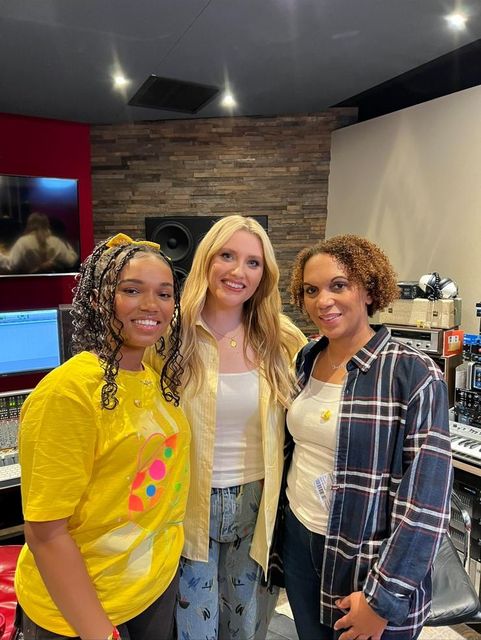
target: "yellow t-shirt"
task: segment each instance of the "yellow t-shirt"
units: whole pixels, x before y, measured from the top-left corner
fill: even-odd
[[[184,539],[183,522],[189,483],[189,454],[190,430],[182,410],[165,401],[159,388],[158,375],[148,366],[141,372],[119,371],[117,378],[119,405],[113,410],[102,409],[100,405],[103,372],[95,355],[83,351],[46,376],[27,399],[22,410],[19,446],[22,475],[22,501],[25,521],[46,521],[68,518],[69,532],[79,548],[101,603],[113,624],[120,624],[140,614],[165,591],[176,573]],[[31,552],[25,544],[19,558],[15,581],[18,601],[28,616],[39,625],[58,634],[76,636],[75,632],[65,620],[48,594]]]

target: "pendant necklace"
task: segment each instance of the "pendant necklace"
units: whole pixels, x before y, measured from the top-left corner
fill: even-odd
[[[327,357],[329,365],[330,365],[331,369],[336,370],[338,370],[345,366],[345,362],[343,361],[341,361],[341,363],[337,365],[333,363],[330,357],[329,352],[329,347],[327,347],[326,352]]]
[[[204,318],[204,321],[208,328],[215,334],[221,338],[226,338],[229,340],[229,344],[232,349],[236,348],[238,343],[237,340],[237,336],[235,335],[230,336],[226,334],[223,334],[208,324]]]
[[[321,422],[327,422],[330,418],[332,414],[331,410],[329,409],[322,409],[320,415]]]
[[[142,385],[144,385],[150,388],[153,384],[152,380],[148,379],[141,379],[140,381]],[[142,399],[137,398],[133,400],[134,404],[137,408],[141,408],[142,406]]]

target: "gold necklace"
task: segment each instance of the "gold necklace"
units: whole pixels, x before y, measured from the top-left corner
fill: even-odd
[[[326,353],[329,365],[330,365],[331,369],[335,370],[339,370],[342,367],[349,361],[352,356],[350,356],[346,359],[342,360],[338,365],[334,364],[331,359],[329,353],[329,344],[326,348]],[[369,333],[368,339],[366,343],[371,339],[374,334],[375,336],[375,331],[371,329]]]
[[[330,365],[331,369],[335,370],[339,370],[345,364],[344,360],[339,364],[337,365],[333,363],[330,357],[329,352],[329,347],[326,348],[326,353],[329,365]]]
[[[237,340],[237,336],[235,335],[230,336],[226,334],[223,334],[217,330],[207,323],[204,318],[204,321],[208,328],[216,335],[221,337],[221,339],[226,338],[229,340],[229,344],[231,348],[235,349],[236,348],[238,343]]]

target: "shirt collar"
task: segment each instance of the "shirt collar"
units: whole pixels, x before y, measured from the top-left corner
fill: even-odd
[[[364,372],[368,371],[380,353],[384,348],[390,337],[388,329],[383,325],[373,325],[372,327],[375,333],[371,338],[349,361],[346,366],[347,370],[349,371],[357,367]],[[316,356],[327,347],[329,340],[325,337],[321,337],[317,343],[306,356],[306,361],[312,359],[312,363]]]
[[[372,327],[375,333],[368,342],[351,359],[347,366],[348,371],[349,370],[357,365],[362,372],[368,371],[383,349],[390,338],[390,334],[387,328],[383,325],[374,325]]]
[[[196,321],[196,326],[200,326],[207,330],[208,330],[208,328],[203,320],[201,315],[200,314]]]

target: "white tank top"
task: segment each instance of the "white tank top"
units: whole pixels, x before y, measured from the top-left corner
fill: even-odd
[[[259,375],[257,370],[238,373],[220,373],[218,382],[216,427],[212,483],[212,487],[221,488],[239,485],[258,480],[264,477],[264,465],[262,448],[261,427],[259,413]]]
[[[288,475],[287,495],[291,509],[301,523],[312,532],[326,535],[329,511],[327,503],[331,497],[329,487],[324,500],[319,496],[319,489],[315,486],[332,478],[337,440],[337,425],[343,385],[323,382],[311,376],[305,388],[293,402],[287,414],[287,424],[295,442],[294,454]]]

